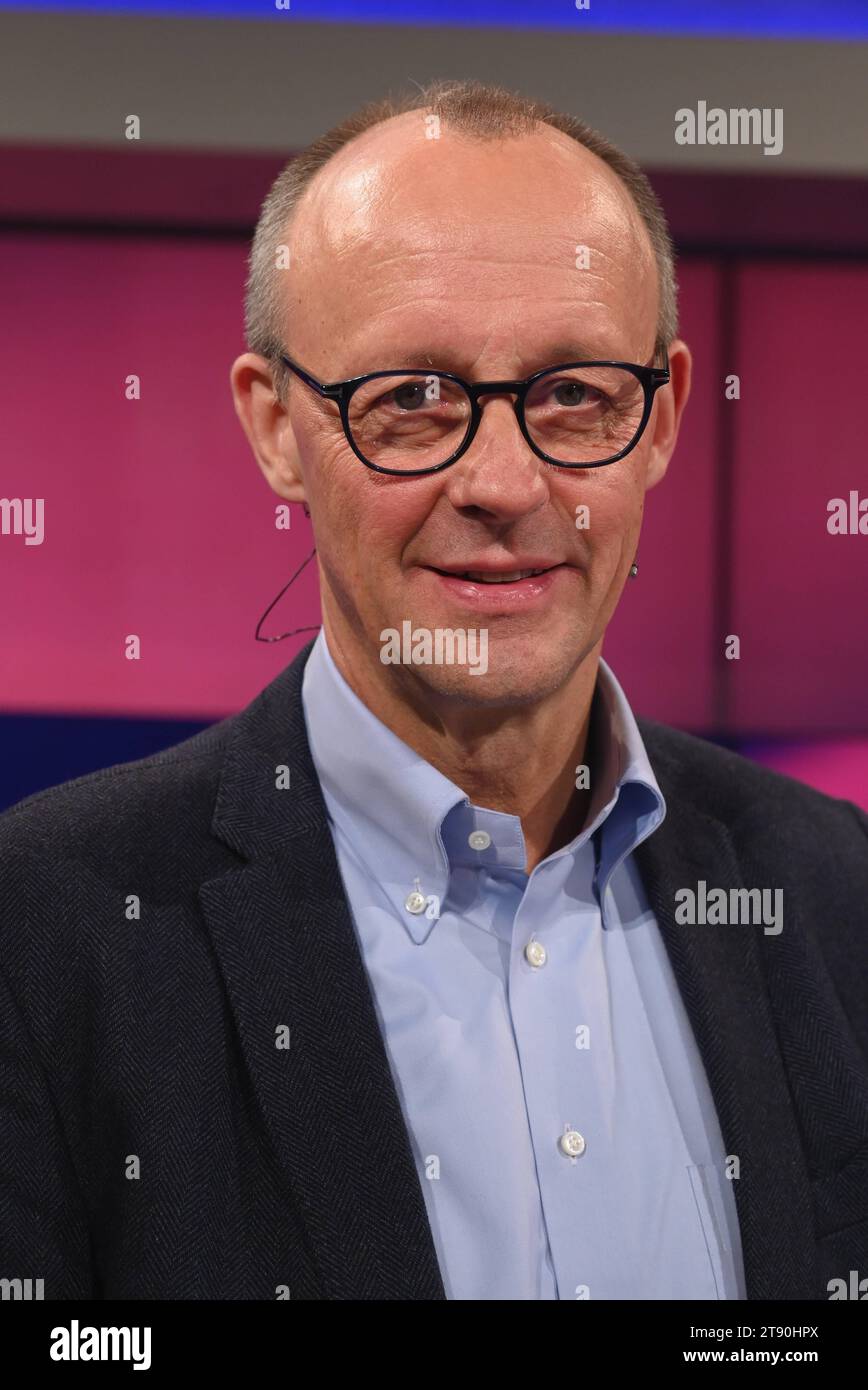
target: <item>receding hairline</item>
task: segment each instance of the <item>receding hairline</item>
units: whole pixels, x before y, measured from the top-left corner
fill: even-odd
[[[451,128],[448,117],[443,120],[452,138],[468,143],[498,144],[541,136],[555,147],[596,172],[616,195],[630,220],[633,230],[641,236],[652,258],[656,256],[651,233],[629,188],[613,168],[596,152],[539,117],[526,129],[517,130],[509,129],[487,137],[461,127]],[[329,179],[336,180],[340,178],[343,166],[363,157],[367,147],[374,149],[402,126],[409,128],[420,115],[433,114],[431,105],[427,103],[385,118],[360,132],[349,140],[315,171],[302,189],[293,207],[288,210],[283,232],[287,237],[305,207],[315,199]],[[394,151],[394,161],[398,162],[403,154],[414,149],[408,145]]]

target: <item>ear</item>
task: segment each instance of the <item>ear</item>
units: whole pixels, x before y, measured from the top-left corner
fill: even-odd
[[[692,373],[692,355],[685,341],[675,339],[669,349],[670,383],[656,393],[654,410],[650,427],[652,434],[652,445],[648,458],[646,477],[646,489],[655,486],[664,476],[677,441],[682,415],[689,397]]]
[[[236,412],[255,457],[268,483],[277,494],[289,501],[297,502],[306,499],[296,439],[287,409],[277,398],[268,360],[259,354],[245,353],[237,358],[231,369],[230,382]]]

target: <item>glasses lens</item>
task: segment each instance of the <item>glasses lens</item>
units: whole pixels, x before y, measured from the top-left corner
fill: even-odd
[[[633,373],[621,368],[599,367],[580,367],[570,369],[558,368],[539,378],[529,390],[525,403],[525,416],[528,433],[538,447],[553,459],[566,463],[590,465],[611,458],[630,446],[639,431],[644,411],[645,397],[643,386]]]
[[[436,374],[425,375],[408,373],[377,377],[362,384],[351,397],[348,412],[350,430],[357,449],[369,463],[397,471],[411,471],[436,467],[444,462],[461,446],[470,423],[471,407],[469,398],[462,387]]]

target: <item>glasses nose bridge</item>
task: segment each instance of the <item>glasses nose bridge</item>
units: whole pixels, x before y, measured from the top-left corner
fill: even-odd
[[[481,398],[495,395],[512,395],[517,398],[513,403],[514,408],[518,409],[522,397],[526,389],[526,382],[518,380],[500,380],[469,384],[470,399],[479,411]]]
[[[514,415],[520,429],[524,434],[523,419],[523,399],[528,385],[523,381],[517,380],[502,380],[469,384],[469,390],[474,416],[471,433],[472,438],[482,423],[485,398],[497,396],[513,396],[512,407]]]
[[[471,402],[472,412],[468,435],[466,439],[463,452],[469,449],[475,443],[484,420],[484,406],[486,399],[499,396],[504,397],[510,396],[514,397],[511,403],[515,421],[520,436],[528,443],[523,412],[524,401],[529,385],[526,381],[509,379],[464,384]]]

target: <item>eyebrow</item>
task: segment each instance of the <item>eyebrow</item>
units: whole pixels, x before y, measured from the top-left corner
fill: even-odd
[[[628,360],[609,349],[604,350],[597,346],[592,346],[585,343],[572,343],[556,345],[547,351],[545,361],[540,360],[539,367],[573,361],[618,360]]]
[[[559,344],[549,347],[545,351],[528,354],[525,362],[529,369],[527,375],[546,367],[572,362],[603,360],[628,360],[609,351],[602,351],[587,344],[573,342],[568,344]],[[388,364],[384,362],[383,371],[392,367],[409,368],[426,366],[433,370],[451,371],[457,375],[464,375],[462,368],[462,357],[447,350],[436,358],[428,351],[420,350],[389,358]]]

